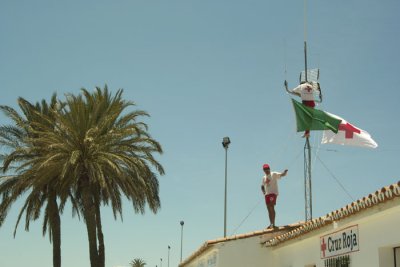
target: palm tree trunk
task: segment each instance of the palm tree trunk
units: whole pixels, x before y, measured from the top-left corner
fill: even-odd
[[[97,230],[97,234],[99,245],[98,249],[98,253],[99,259],[98,257],[99,263],[99,267],[105,267],[105,251],[104,238],[102,230],[101,215],[100,208],[100,204],[98,201],[96,204],[96,220],[97,226],[96,224]]]
[[[55,229],[51,230],[53,231],[53,267],[61,267],[61,237],[60,222],[60,218],[58,214],[57,216],[57,221],[59,221],[58,226],[56,223]]]
[[[88,238],[89,244],[89,250],[91,267],[100,267],[98,258],[99,258],[97,246],[97,238],[96,231],[97,225],[96,227],[95,207],[93,199],[89,188],[87,186],[83,191],[82,202],[83,200],[83,213],[87,229]]]
[[[50,215],[51,219],[51,228],[52,235],[53,257],[53,267],[61,267],[61,223],[58,206],[56,198],[56,194],[52,193],[49,198],[49,205],[51,205],[50,211],[53,213]]]

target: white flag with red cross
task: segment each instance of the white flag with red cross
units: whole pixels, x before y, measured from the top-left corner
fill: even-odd
[[[362,147],[375,148],[379,145],[374,141],[369,133],[351,124],[342,118],[336,115],[329,113],[329,115],[338,119],[342,121],[339,125],[338,132],[336,135],[333,131],[327,130],[323,131],[323,135],[321,143],[323,144],[330,143],[343,145],[358,146]]]

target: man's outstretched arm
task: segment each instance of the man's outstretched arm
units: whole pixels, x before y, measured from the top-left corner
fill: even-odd
[[[285,88],[288,93],[295,95],[300,97],[301,95],[299,93],[295,92],[292,91],[294,90],[289,90],[288,88],[288,84],[286,80],[285,79],[284,84]]]

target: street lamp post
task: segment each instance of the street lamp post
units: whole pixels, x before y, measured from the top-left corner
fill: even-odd
[[[184,221],[182,221],[184,220],[180,221],[181,229],[181,251],[180,258],[180,262],[182,262],[182,254],[183,240],[183,231]]]
[[[160,267],[162,267],[162,258],[160,258]]]
[[[229,145],[231,142],[229,138],[230,137],[224,137],[222,143],[222,144],[225,149],[225,185],[224,204],[224,237],[226,237],[227,219],[227,153]]]
[[[169,264],[170,252],[171,247],[168,245],[168,267],[169,267]]]

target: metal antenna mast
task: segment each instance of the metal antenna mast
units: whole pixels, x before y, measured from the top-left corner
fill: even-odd
[[[305,197],[305,221],[309,221],[312,220],[312,199],[311,166],[311,149],[309,139],[307,135],[304,147],[304,175]],[[305,70],[305,81],[308,82],[307,65],[307,33],[306,31],[307,27],[306,23],[307,13],[307,4],[306,0],[304,0],[304,48]]]
[[[312,220],[312,198],[311,167],[311,149],[309,139],[309,137],[306,137],[306,139],[304,149],[304,174],[305,196],[305,220],[308,221]]]

